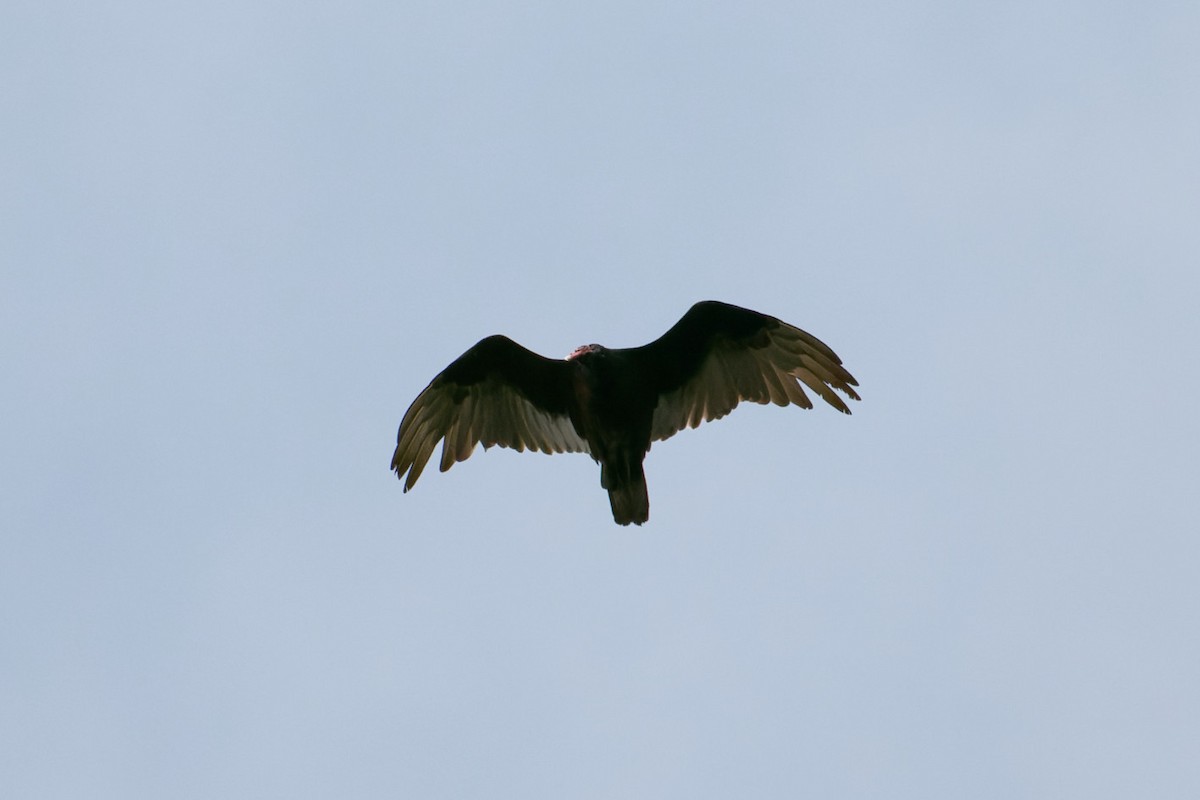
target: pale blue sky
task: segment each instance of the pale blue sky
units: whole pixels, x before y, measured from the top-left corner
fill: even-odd
[[[1200,215],[1200,9],[1189,3],[289,3],[9,3],[0,14],[0,342],[6,374],[0,402],[0,781],[18,798],[628,797],[1185,798],[1200,796],[1200,514],[1196,513]],[[657,337],[697,299],[723,299],[784,318],[831,343],[863,385],[854,416],[753,406],[655,447],[647,461],[652,520],[642,529],[616,528],[590,459],[487,451],[404,494],[387,467],[402,412],[436,372],[485,334],[504,333],[549,356],[591,341],[626,347]]]

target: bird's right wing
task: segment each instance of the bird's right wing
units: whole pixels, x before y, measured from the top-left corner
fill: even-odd
[[[654,442],[666,439],[683,429],[725,416],[742,401],[813,407],[803,387],[809,388],[836,409],[849,415],[850,409],[834,389],[857,401],[856,381],[832,349],[811,334],[768,315],[716,301],[707,301],[695,304],[666,334],[646,346],[634,349],[645,373],[653,381],[658,397],[652,421],[651,437]]]
[[[391,468],[404,480],[406,493],[415,484],[439,440],[444,440],[439,470],[446,471],[455,463],[466,460],[480,442],[485,448],[496,445],[521,451],[529,449],[547,453],[588,451],[588,445],[575,430],[569,415],[571,380],[568,362],[545,358],[498,334],[480,341],[442,371],[415,400],[405,414],[399,429]]]

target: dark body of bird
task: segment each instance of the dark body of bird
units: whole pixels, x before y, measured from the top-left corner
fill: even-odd
[[[742,401],[813,407],[801,385],[816,392],[839,412],[851,413],[834,389],[857,401],[856,382],[835,353],[819,339],[774,317],[716,301],[697,302],[664,336],[642,347],[615,349],[586,344],[562,360],[545,358],[500,335],[485,338],[444,369],[415,400],[401,423],[391,467],[410,489],[416,482],[438,441],[443,440],[441,471],[470,456],[476,444],[553,452],[586,452],[601,465],[601,484],[608,492],[615,522],[624,525],[645,523],[650,510],[642,463],[653,441],[664,440],[684,428],[722,417]]]

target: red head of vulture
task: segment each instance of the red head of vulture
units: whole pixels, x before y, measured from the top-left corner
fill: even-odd
[[[710,301],[696,303],[665,335],[639,348],[609,349],[596,344],[581,346],[563,360],[542,357],[501,335],[486,337],[445,368],[416,398],[402,420],[391,466],[408,490],[415,484],[439,440],[444,440],[440,464],[442,472],[470,456],[477,444],[551,452],[587,452],[601,467],[601,484],[608,492],[615,522],[622,525],[646,523],[650,510],[642,463],[653,442],[665,440],[684,428],[723,417],[742,401],[813,408],[805,386],[843,414],[851,411],[834,389],[854,400],[860,399],[853,387],[858,385],[834,351],[814,336],[779,319],[725,303]]]

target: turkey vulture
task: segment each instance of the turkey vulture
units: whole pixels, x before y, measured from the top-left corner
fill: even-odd
[[[637,348],[610,349],[594,344],[579,347],[563,360],[542,357],[500,334],[483,339],[444,369],[413,402],[401,422],[391,466],[408,492],[419,478],[438,441],[444,439],[440,463],[441,472],[468,458],[478,443],[547,453],[584,452],[601,465],[601,484],[608,492],[615,522],[622,525],[646,523],[650,510],[642,463],[653,441],[665,440],[684,428],[723,417],[742,401],[813,408],[802,383],[843,414],[852,413],[833,388],[858,401],[857,382],[831,348],[812,335],[773,317],[719,301],[697,302],[668,332],[649,344]]]

